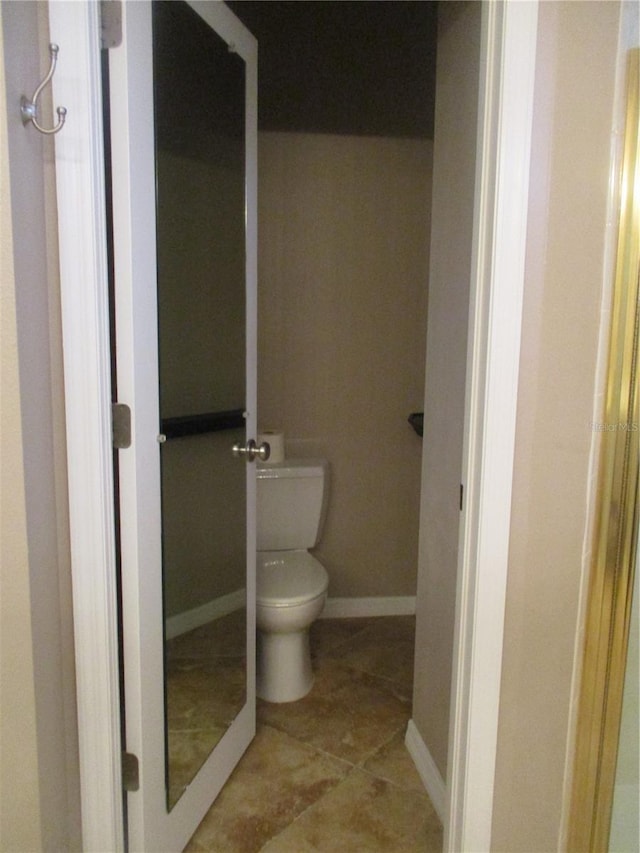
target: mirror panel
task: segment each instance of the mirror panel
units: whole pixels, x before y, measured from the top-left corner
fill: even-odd
[[[245,409],[245,69],[243,60],[182,0],[153,2],[153,26],[160,391],[161,433],[167,437],[161,448],[165,654],[167,805],[171,809],[246,702],[246,469],[230,452],[234,442],[246,442],[243,413]]]

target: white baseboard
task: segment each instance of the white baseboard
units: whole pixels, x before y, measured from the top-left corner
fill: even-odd
[[[446,786],[435,763],[414,722],[410,720],[408,724],[405,739],[405,743],[436,812],[442,823],[445,824],[446,801]]]
[[[415,596],[401,597],[329,598],[319,618],[348,618],[405,615],[414,615],[416,608]],[[224,616],[244,606],[246,597],[244,588],[210,601],[194,609],[177,614],[168,618],[165,627],[167,639],[171,639]]]
[[[399,597],[332,598],[328,598],[324,608],[319,618],[347,618],[404,615],[414,615],[416,611],[416,596]]]
[[[172,616],[167,619],[165,625],[166,638],[171,639],[224,616],[244,607],[246,600],[246,590],[242,588],[231,593],[212,600],[196,608]]]

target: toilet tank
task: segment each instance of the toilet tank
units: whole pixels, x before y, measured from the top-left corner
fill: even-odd
[[[312,548],[319,540],[326,513],[328,497],[329,463],[322,459],[292,460],[274,464],[258,464],[257,469],[257,549],[261,551],[276,550],[291,550]]]

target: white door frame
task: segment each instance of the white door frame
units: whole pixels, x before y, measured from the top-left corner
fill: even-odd
[[[468,507],[461,532],[449,778],[450,818],[446,832],[450,851],[489,849],[495,757],[515,417],[528,182],[528,147],[533,106],[531,94],[535,59],[537,0],[487,4],[483,14],[482,67],[486,69],[478,144],[482,155],[476,194],[476,216],[464,460]],[[56,149],[71,538],[83,839],[84,851],[124,850],[120,755],[118,649],[111,432],[110,353],[104,203],[99,4],[93,0],[72,3],[50,0],[51,39],[61,46],[54,82],[54,103],[68,107],[66,128],[56,136]]]
[[[99,2],[68,2],[53,0],[49,3],[50,39],[61,46],[53,82],[53,99],[69,110],[63,131],[55,136],[67,446],[69,499],[83,847],[84,851],[123,851],[124,847],[122,792],[113,467],[111,428],[111,370],[105,204]]]
[[[460,526],[448,762],[445,851],[490,851],[508,561],[525,261],[538,11],[538,0],[483,3],[476,168],[462,480],[466,495]]]

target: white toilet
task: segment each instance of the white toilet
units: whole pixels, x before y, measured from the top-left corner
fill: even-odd
[[[257,691],[259,698],[278,703],[295,701],[308,694],[313,682],[309,644],[309,627],[322,611],[327,595],[328,575],[321,563],[307,551],[318,542],[326,513],[328,494],[329,465],[326,460],[305,459],[257,465]]]

